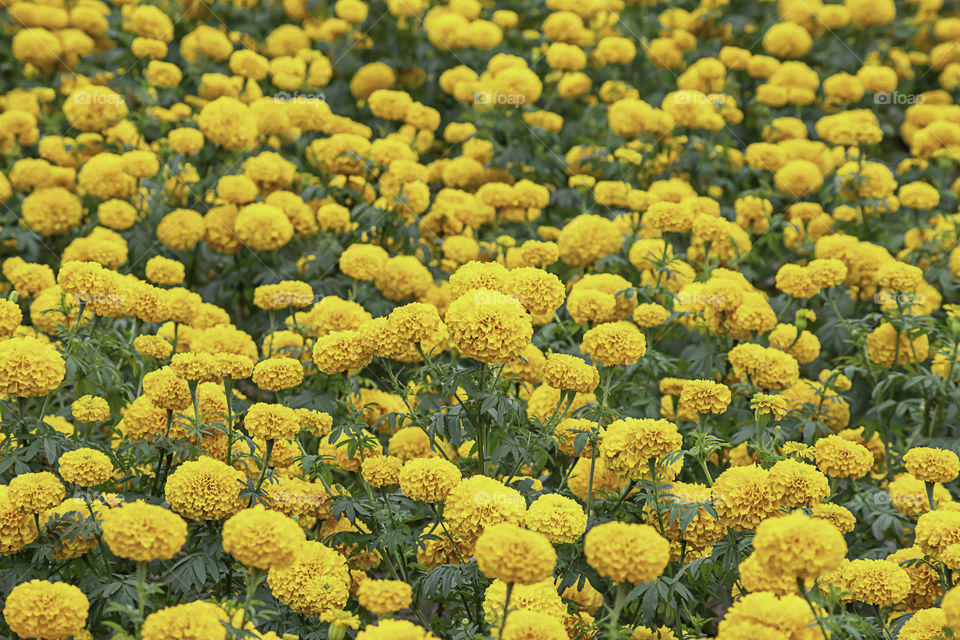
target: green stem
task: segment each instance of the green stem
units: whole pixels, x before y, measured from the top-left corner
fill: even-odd
[[[510,600],[514,585],[512,582],[508,582],[506,586],[506,592],[502,618],[499,630],[498,637],[503,638],[503,633],[509,610],[508,609]]]
[[[135,624],[136,631],[138,636],[140,631],[141,626],[145,618],[145,595],[147,571],[148,567],[146,562],[138,562],[136,570],[136,588],[138,596],[138,618]]]

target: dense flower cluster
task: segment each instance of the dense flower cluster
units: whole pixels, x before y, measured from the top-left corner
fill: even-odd
[[[960,461],[956,427],[960,402],[960,19],[952,2],[875,0],[747,2],[392,0],[210,0],[6,0],[0,4],[0,541],[1,637],[64,640],[402,639],[601,640],[893,638],[923,640],[960,636]]]

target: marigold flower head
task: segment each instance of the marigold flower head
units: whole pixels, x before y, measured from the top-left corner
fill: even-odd
[[[778,505],[768,471],[754,464],[746,466],[730,467],[722,473],[713,484],[714,507],[723,525],[739,530],[750,530],[775,513]]]
[[[225,640],[227,628],[223,624],[227,619],[227,613],[219,606],[211,602],[196,601],[163,608],[148,615],[143,624],[142,633],[143,640],[159,640],[171,638],[186,640]]]
[[[393,613],[409,607],[412,601],[412,589],[410,585],[399,580],[386,580],[366,579],[361,582],[356,591],[358,602],[362,607],[379,616]]]
[[[389,314],[389,322],[391,327],[400,339],[412,342],[420,342],[424,340],[439,328],[441,321],[436,307],[430,304],[419,302],[415,302],[397,307]]]
[[[820,470],[830,476],[840,478],[847,477],[858,478],[867,474],[874,465],[874,458],[870,450],[863,446],[835,435],[819,438],[814,447],[816,462]]]
[[[841,533],[830,523],[821,519],[816,519],[799,512],[785,516],[766,519],[757,526],[754,542],[754,550],[759,561],[777,575],[793,578],[815,579],[837,567],[846,554],[847,546]]]
[[[791,507],[811,507],[823,501],[829,493],[829,485],[827,477],[812,465],[787,458],[776,463],[771,467],[768,479],[770,484],[773,489],[775,498],[782,506]]]
[[[303,380],[303,367],[299,360],[282,356],[267,359],[258,363],[254,368],[252,379],[257,386],[265,390],[275,391],[288,389],[298,386]]]
[[[885,559],[854,559],[843,567],[841,581],[850,592],[853,600],[877,606],[892,606],[903,601],[910,592],[911,580],[907,572],[895,562]]]
[[[9,628],[21,638],[36,638],[42,640],[66,640],[76,634],[85,627],[88,615],[89,601],[80,589],[75,586],[62,582],[50,582],[43,580],[32,580],[16,586],[11,590],[5,601],[3,612],[4,619]]]
[[[533,584],[552,576],[556,561],[556,554],[549,540],[542,534],[524,529],[509,521],[487,526],[477,540],[474,552],[479,568],[487,577],[501,580],[508,583]]]
[[[955,511],[935,510],[924,514],[919,517],[915,530],[915,544],[925,553],[936,559],[952,545],[960,543],[960,512]]]
[[[58,470],[61,476],[66,481],[84,487],[96,486],[107,481],[113,475],[113,464],[107,455],[97,450],[89,448],[80,448],[62,454],[58,460]]]
[[[460,483],[462,475],[459,469],[452,463],[442,458],[434,457],[416,457],[404,463],[398,478],[401,490],[406,496],[412,499],[431,503],[446,500],[450,491]]]
[[[944,449],[925,447],[914,447],[904,455],[903,460],[908,472],[919,480],[932,483],[945,483],[953,481],[960,473],[960,458],[952,451]]]
[[[295,611],[307,615],[319,615],[329,611],[343,609],[349,596],[350,577],[346,559],[338,552],[320,543],[311,540],[304,543],[292,563],[287,566],[270,568],[268,579],[268,583],[275,597]]]
[[[530,506],[527,511],[524,522],[527,528],[543,535],[553,544],[558,544],[575,542],[586,531],[587,517],[582,507],[575,500],[556,494],[544,494],[537,498]]]
[[[245,474],[220,461],[207,456],[201,456],[198,460],[183,463],[168,477],[165,487],[165,496],[173,511],[188,518],[199,520],[219,520],[235,513],[243,506],[240,492],[244,487]]]
[[[20,509],[9,500],[9,486],[0,484],[0,554],[6,555],[18,552],[36,539],[38,534],[34,519],[31,514]]]
[[[531,267],[521,267],[510,270],[506,275],[504,282],[505,289],[518,298],[522,304],[530,313],[535,315],[552,314],[563,304],[565,296],[565,288],[557,276],[542,269]]]
[[[71,412],[74,418],[80,422],[89,423],[99,422],[110,419],[110,406],[104,398],[89,395],[85,395],[73,402],[71,406]]]
[[[401,471],[404,465],[403,461],[394,456],[375,456],[365,458],[361,464],[361,474],[364,480],[373,487],[379,488],[398,484]]]
[[[742,638],[776,637],[799,638],[817,638],[812,629],[817,627],[816,619],[806,601],[798,595],[786,594],[779,596],[769,592],[758,592],[746,595],[736,602],[725,614],[718,627],[718,638],[724,640],[734,640]]]
[[[172,558],[185,544],[187,536],[187,524],[180,516],[167,509],[138,500],[112,509],[106,513],[102,522],[103,539],[114,555],[139,562],[146,562]]]
[[[279,404],[261,403],[254,403],[248,410],[244,420],[244,424],[251,435],[266,440],[287,440],[294,437],[300,428],[298,415],[294,410]]]
[[[731,391],[726,385],[707,380],[691,380],[684,383],[680,396],[680,402],[686,407],[698,413],[712,413],[719,414],[725,412],[731,400]]]
[[[224,551],[231,554],[244,565],[260,569],[271,569],[277,567],[286,567],[292,563],[306,540],[303,529],[293,520],[280,512],[266,509],[260,504],[255,507],[239,511],[224,523],[222,533]]]
[[[675,424],[666,420],[625,418],[611,423],[600,432],[599,455],[610,470],[625,478],[638,479],[648,472],[649,461],[658,460],[669,453],[678,450],[682,445],[682,438]]]
[[[581,358],[572,355],[555,353],[547,356],[543,374],[544,382],[554,388],[562,390],[568,390],[583,393],[591,393],[599,383],[599,374],[595,366],[589,364]]]
[[[526,512],[526,502],[520,493],[498,481],[483,475],[477,475],[463,480],[448,492],[445,500],[444,516],[453,534],[472,541],[478,537],[486,527],[503,522],[521,524]]]
[[[608,366],[623,365],[632,365],[646,354],[647,344],[644,334],[633,325],[626,321],[599,324],[585,332],[581,344],[581,351],[589,356],[597,363]],[[636,309],[633,315],[636,321]]]
[[[352,369],[360,369],[370,363],[372,356],[360,332],[351,330],[333,331],[317,339],[313,348],[313,360],[319,370],[329,375],[340,373]]]
[[[490,289],[472,289],[455,299],[448,309],[444,319],[450,334],[450,339],[463,356],[486,362],[507,362],[517,357],[530,342],[533,331],[531,318],[521,304],[514,298]]]
[[[787,412],[787,401],[782,395],[757,393],[752,396],[750,402],[750,408],[762,415],[771,415],[778,420],[786,416]]]
[[[144,394],[156,406],[168,410],[179,411],[187,408],[192,402],[190,390],[187,381],[177,375],[171,367],[167,366],[148,373],[143,377],[142,384]]]
[[[670,546],[668,541],[659,535],[652,526],[641,524],[630,524],[622,522],[609,522],[593,527],[586,535],[584,541],[584,550],[587,562],[602,576],[617,582],[636,584],[652,581],[663,572],[670,558]]]
[[[506,619],[501,636],[501,640],[530,640],[534,638],[546,640],[563,640],[569,636],[562,620],[552,616],[525,608],[510,612]]]
[[[425,629],[407,620],[386,618],[380,620],[374,625],[368,625],[356,635],[356,640],[389,640],[393,639],[414,640],[437,640],[437,637]],[[401,3],[400,7],[408,6]]]
[[[64,359],[53,345],[41,341],[33,337],[14,337],[0,342],[0,393],[17,397],[26,397],[43,396],[57,388],[62,381],[66,372]]]
[[[26,513],[33,514],[38,514],[55,507],[65,498],[65,488],[58,478],[51,472],[40,472],[20,474],[12,479],[8,486],[7,498],[14,507]]]

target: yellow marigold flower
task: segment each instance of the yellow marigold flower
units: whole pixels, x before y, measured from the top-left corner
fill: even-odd
[[[662,325],[668,321],[671,315],[670,311],[661,305],[654,303],[645,303],[637,306],[634,310],[632,316],[633,321],[638,325],[645,328],[651,328]]]
[[[853,600],[883,607],[892,606],[903,601],[910,592],[911,580],[906,571],[896,563],[883,559],[855,559],[843,567],[841,580],[852,594]]]
[[[219,606],[211,602],[195,601],[163,608],[148,615],[143,624],[142,631],[143,640],[162,640],[170,638],[217,640],[226,640],[226,628],[223,624],[227,619],[227,613]]]
[[[234,224],[237,239],[246,246],[257,251],[271,251],[284,246],[293,238],[294,232],[293,226],[289,219],[280,208],[265,203],[255,203],[244,206],[239,212]]]
[[[556,553],[547,538],[539,533],[523,529],[514,523],[503,522],[486,527],[477,540],[474,553],[479,568],[485,576],[509,583],[524,584],[533,584],[551,577],[556,563]]]
[[[18,552],[36,539],[38,534],[34,519],[31,514],[16,507],[9,499],[9,487],[5,485],[0,485],[0,554],[7,555]]]
[[[778,575],[794,578],[815,579],[837,567],[846,554],[847,546],[842,534],[830,523],[821,519],[814,519],[798,511],[786,516],[766,519],[757,526],[753,549],[759,561]]]
[[[270,568],[268,579],[268,583],[275,597],[295,611],[307,615],[319,615],[327,611],[343,609],[349,596],[350,575],[345,558],[336,551],[318,542],[310,540],[305,542],[291,564],[287,566]]]
[[[589,440],[588,433],[596,433],[597,423],[586,419],[570,418],[565,418],[555,427],[553,436],[560,451],[568,456],[591,457],[592,445]],[[577,448],[578,440],[581,445],[579,451]]]
[[[948,625],[955,628],[960,627],[960,587],[954,587],[947,592],[943,597],[941,604]]]
[[[142,385],[144,394],[157,406],[168,410],[179,411],[184,409],[190,405],[192,401],[189,387],[187,381],[177,375],[171,367],[168,366],[148,373],[143,377]]]
[[[6,599],[3,611],[4,620],[11,630],[22,638],[36,638],[42,640],[66,640],[81,631],[86,625],[89,607],[89,601],[80,589],[75,586],[62,582],[50,582],[42,580],[32,580],[16,586],[12,589]]]
[[[938,560],[941,553],[952,545],[960,543],[960,512],[954,511],[935,510],[921,515],[917,522],[915,530],[915,543],[925,553]]]
[[[507,362],[517,357],[530,342],[533,330],[530,316],[515,298],[489,289],[472,289],[455,299],[448,309],[444,319],[452,341],[463,357],[471,358],[484,362]]]
[[[595,214],[581,214],[570,221],[563,227],[557,240],[560,260],[566,264],[575,267],[587,267],[603,257],[617,252],[621,249],[622,237],[621,232],[613,221]]]
[[[149,281],[158,284],[172,286],[180,284],[183,280],[185,276],[185,268],[183,263],[160,256],[154,256],[147,261],[146,266],[146,276]]]
[[[757,525],[776,512],[778,505],[768,471],[752,463],[748,466],[730,467],[722,473],[713,484],[714,507],[723,525],[739,530],[755,529]]]
[[[530,506],[527,511],[524,522],[527,528],[543,535],[553,544],[558,544],[574,542],[582,536],[586,529],[587,517],[582,507],[572,499],[556,494],[544,494],[537,498]]]
[[[599,457],[603,459],[608,469],[623,477],[631,479],[639,479],[649,472],[649,462],[658,460],[669,453],[678,450],[682,445],[682,438],[675,424],[666,420],[625,418],[611,423],[600,431]]]
[[[114,555],[139,562],[147,562],[172,558],[185,545],[187,534],[187,524],[181,517],[169,510],[138,500],[109,510],[105,515],[101,525],[104,540]]]
[[[259,131],[256,119],[249,107],[235,98],[224,96],[205,104],[197,118],[197,124],[205,138],[229,150],[248,149],[255,147]]]
[[[591,393],[599,383],[599,374],[595,366],[590,365],[578,357],[566,354],[549,354],[546,359],[543,374],[544,382],[554,388],[562,390],[570,390],[582,393]]]
[[[53,345],[43,342],[33,337],[14,337],[0,342],[0,393],[20,397],[44,396],[58,387],[66,374],[64,359]]]
[[[453,534],[471,541],[476,539],[486,527],[503,522],[521,524],[526,513],[526,502],[520,493],[498,481],[483,475],[476,475],[462,481],[449,491],[445,500],[444,516]]]
[[[780,395],[759,393],[752,396],[750,402],[750,408],[762,415],[773,415],[774,419],[780,420],[786,415],[788,410],[786,399]]]
[[[317,339],[313,349],[313,360],[319,370],[329,375],[340,373],[352,369],[360,369],[370,363],[373,354],[368,351],[360,332],[351,330],[333,331]]]
[[[122,96],[105,86],[93,84],[75,88],[63,102],[63,112],[71,126],[80,131],[102,131],[126,116],[128,112],[126,101]]]
[[[535,267],[522,267],[509,270],[505,278],[504,285],[506,290],[519,299],[520,303],[533,315],[553,314],[563,304],[565,296],[564,286],[556,275]]]
[[[831,503],[813,504],[811,511],[811,517],[826,520],[832,524],[844,534],[852,532],[856,524],[856,519],[852,513],[844,507]]]
[[[437,637],[425,629],[407,620],[396,619],[382,619],[376,624],[368,625],[356,635],[356,640],[388,640],[392,639],[417,640],[437,640]],[[410,5],[409,0],[391,0],[389,7],[395,7],[401,11],[405,11]]]
[[[169,368],[177,375],[187,381],[211,382],[220,383],[220,365],[218,359],[215,355],[207,353],[194,353],[178,353],[173,356]]]
[[[581,345],[581,351],[589,356],[597,363],[608,366],[623,365],[632,365],[645,355],[647,346],[645,336],[633,325],[627,322],[614,322],[601,324],[585,332]]]
[[[529,640],[533,638],[548,640],[563,640],[569,637],[562,620],[550,615],[524,608],[509,612],[503,627],[501,640]]]
[[[186,462],[177,468],[167,479],[165,487],[165,497],[172,510],[188,518],[199,520],[219,520],[235,513],[243,506],[240,492],[244,487],[245,477],[243,473],[211,457],[201,456],[198,460]]]
[[[71,411],[74,419],[84,423],[91,423],[104,421],[110,419],[110,407],[106,400],[100,397],[89,395],[85,395],[73,402],[71,406]]]
[[[412,589],[410,585],[399,580],[386,580],[366,579],[361,582],[356,591],[358,602],[362,607],[379,616],[393,613],[409,607],[412,602]]]
[[[227,520],[222,527],[222,544],[225,552],[232,554],[236,559],[246,566],[261,569],[283,568],[290,565],[297,556],[306,539],[303,529],[292,519],[277,511],[264,509],[262,504],[255,507],[241,510]]]
[[[660,516],[664,529],[664,534],[668,539],[684,541],[691,548],[709,548],[725,534],[725,527],[705,507],[712,502],[712,490],[705,485],[673,481],[663,492],[661,499],[665,505],[677,505],[683,514],[687,509],[696,509],[696,514],[682,530],[679,521],[665,513]],[[648,517],[652,515],[652,510],[644,511]]]
[[[53,558],[66,560],[81,557],[98,545],[98,539],[94,532],[89,526],[92,519],[99,520],[104,507],[102,502],[94,502],[90,508],[82,498],[69,498],[56,507],[41,514],[39,519],[46,529],[46,534],[55,538]],[[77,524],[83,526],[79,531],[74,528]]]
[[[720,414],[725,412],[732,398],[730,389],[726,385],[707,380],[691,380],[685,382],[680,394],[680,402],[689,409],[701,414],[710,413]]]
[[[946,612],[939,608],[926,608],[915,611],[911,617],[900,627],[898,634],[898,640],[925,640],[943,637],[943,627],[956,626],[948,623]]]
[[[8,485],[7,498],[14,507],[26,513],[33,514],[38,514],[55,507],[65,498],[65,487],[55,475],[49,472],[38,472],[21,474],[13,478]]]
[[[5,339],[12,335],[22,321],[22,313],[17,303],[7,299],[0,299],[0,338]]]
[[[110,479],[113,473],[113,465],[110,459],[106,454],[91,448],[80,448],[61,455],[57,462],[60,475],[66,481],[84,487],[92,487],[103,483]]]
[[[252,376],[253,382],[262,389],[272,391],[288,389],[298,386],[303,380],[303,367],[299,360],[281,356],[262,361],[255,366]]]
[[[728,352],[728,358],[734,370],[735,375],[741,378],[749,377],[752,382],[763,389],[770,390],[783,390],[789,388],[799,380],[799,365],[794,357],[777,349],[767,348],[751,343],[739,344]]]
[[[889,494],[891,503],[899,512],[914,519],[920,515],[930,510],[929,499],[927,495],[925,483],[910,474],[899,474],[886,486]],[[933,484],[934,505],[952,502],[952,497],[949,491],[941,484]]]
[[[823,178],[820,168],[814,163],[808,160],[800,159],[795,159],[789,161],[777,170],[774,176],[774,182],[777,190],[786,195],[796,198],[801,198],[819,190],[823,184]]]
[[[776,463],[771,467],[768,479],[774,493],[775,500],[783,506],[794,508],[799,507],[811,507],[823,501],[829,494],[829,485],[827,477],[812,465],[787,458]]]
[[[832,477],[841,478],[847,477],[858,478],[867,474],[873,466],[874,462],[873,454],[865,447],[835,435],[819,438],[814,446],[816,462],[820,470]]]
[[[748,592],[768,592],[776,595],[797,594],[798,590],[797,580],[789,576],[783,576],[775,573],[761,562],[755,552],[741,561],[738,567],[740,583]]]
[[[396,457],[392,456],[378,456],[365,458],[361,464],[361,474],[364,480],[373,487],[379,488],[399,484],[399,478],[404,465],[403,461]],[[426,460],[417,457],[415,460]]]
[[[772,637],[781,636],[790,638],[813,637],[811,630],[817,627],[816,619],[806,601],[798,595],[786,594],[779,596],[769,592],[750,593],[737,601],[728,609],[718,626],[718,638],[727,639]]]
[[[342,272],[355,280],[370,281],[375,279],[387,261],[389,256],[383,248],[376,245],[366,244],[351,244],[340,257],[339,265]]]
[[[609,522],[593,527],[586,535],[584,541],[584,550],[587,562],[599,575],[609,578],[615,582],[636,584],[652,581],[662,573],[670,559],[670,546],[668,541],[659,535],[652,526],[641,524],[630,524],[622,522]]]
[[[567,605],[562,601],[552,578],[547,578],[541,582],[529,585],[515,584],[509,599],[515,603],[510,608],[514,614],[517,610],[527,610],[539,612],[554,618],[560,621],[567,611]],[[502,621],[507,588],[507,583],[500,580],[494,580],[486,590],[484,595],[483,608],[486,621],[493,628],[499,628]]]
[[[252,436],[261,438],[265,440],[288,440],[294,437],[300,428],[299,417],[294,410],[279,404],[260,403],[253,404],[248,410],[244,422],[246,429]]]
[[[433,503],[446,500],[451,490],[459,484],[462,476],[460,470],[452,463],[442,458],[432,457],[416,457],[405,462],[399,473],[398,479],[401,490],[406,496],[414,500]]]
[[[922,447],[914,447],[904,455],[903,460],[908,472],[921,481],[932,483],[945,483],[953,481],[960,473],[960,458],[952,451],[938,448]]]
[[[929,352],[929,342],[927,334],[920,334],[912,337],[905,331],[898,332],[896,328],[889,323],[883,323],[870,333],[867,340],[867,351],[871,360],[888,368],[892,367],[898,364],[916,364],[927,359]]]
[[[436,306],[420,302],[414,302],[394,308],[389,315],[388,320],[392,329],[400,339],[412,342],[420,342],[426,339],[439,328],[441,321]]]

